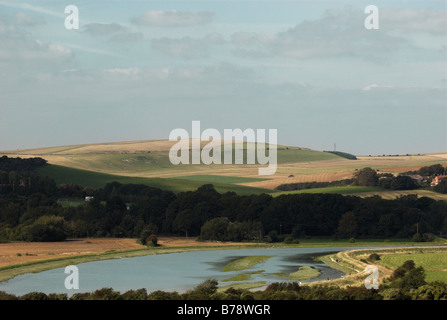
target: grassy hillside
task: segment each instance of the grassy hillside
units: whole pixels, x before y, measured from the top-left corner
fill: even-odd
[[[44,169],[59,182],[72,182],[101,188],[106,182],[115,181],[144,183],[177,191],[189,190],[205,183],[212,183],[222,190],[236,190],[243,193],[273,192],[279,184],[310,182],[328,182],[337,180],[350,179],[357,170],[367,167],[394,174],[417,169],[423,166],[437,164],[447,165],[447,153],[391,156],[357,156],[357,160],[350,160],[328,152],[321,152],[305,148],[277,145],[278,165],[276,173],[270,176],[258,176],[259,164],[222,165],[196,165],[188,164],[172,165],[169,159],[169,150],[176,142],[165,140],[151,140],[149,141],[137,141],[89,144],[0,152],[10,157],[43,157],[53,166]],[[343,189],[338,188],[300,192],[326,192],[367,196],[378,194],[384,197],[393,197],[400,195],[386,190],[353,188]],[[439,198],[444,196],[428,192],[423,195]],[[246,145],[243,152],[246,160]],[[69,168],[81,170],[72,172]]]
[[[300,190],[287,191],[283,191],[274,193],[273,196],[277,196],[285,194],[295,194],[310,193],[314,194],[319,193],[323,193],[348,194],[355,194],[368,192],[373,194],[376,192],[383,191],[384,189],[377,187],[352,186],[339,186],[335,187],[316,188]]]
[[[268,193],[274,192],[271,190],[237,185],[229,183],[214,181],[194,180],[170,178],[151,178],[133,177],[113,175],[78,169],[55,165],[49,165],[38,169],[40,174],[48,176],[54,179],[57,184],[68,184],[72,183],[81,185],[85,187],[99,188],[110,182],[115,181],[125,184],[126,183],[143,184],[174,192],[191,191],[195,190],[202,185],[208,183],[212,183],[218,192],[223,193],[230,191],[236,192],[241,195]]]
[[[11,156],[20,156],[24,157],[37,156],[44,158],[52,164],[92,171],[127,176],[154,177],[175,177],[185,175],[189,175],[213,173],[217,171],[225,173],[234,173],[242,170],[256,175],[259,164],[249,165],[230,165],[226,164],[218,165],[173,165],[169,159],[169,151],[175,142],[165,141],[136,141],[134,142],[126,142],[68,146],[3,152],[2,153]],[[302,148],[282,146],[277,146],[278,164],[344,159],[333,154]],[[246,160],[246,145],[243,151]],[[235,148],[233,144],[233,160],[235,153]]]

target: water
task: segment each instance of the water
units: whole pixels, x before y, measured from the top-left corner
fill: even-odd
[[[265,270],[259,274],[252,274],[250,279],[242,282],[251,282],[264,281],[268,284],[274,282],[282,282],[287,279],[273,274],[278,273],[288,274],[297,271],[300,266],[309,266],[319,269],[321,273],[318,277],[307,281],[315,281],[339,278],[343,273],[313,259],[315,257],[352,248],[304,248],[215,250],[175,253],[116,259],[83,263],[77,265],[79,272],[79,289],[67,290],[64,285],[66,277],[65,268],[58,268],[34,274],[26,274],[20,275],[6,282],[0,283],[0,290],[19,296],[34,291],[47,293],[65,293],[69,296],[78,292],[88,292],[107,287],[111,288],[122,293],[128,290],[146,288],[148,292],[158,290],[184,292],[194,287],[206,279],[215,279],[219,281],[219,285],[227,285],[235,282],[221,282],[237,274]],[[229,262],[235,259],[253,255],[274,256],[264,262],[256,265],[250,269],[236,272],[221,272],[222,268]]]

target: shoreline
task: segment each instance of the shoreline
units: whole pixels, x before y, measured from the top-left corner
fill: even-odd
[[[8,281],[21,274],[33,273],[37,273],[52,269],[59,268],[82,263],[123,258],[129,258],[157,254],[165,254],[195,251],[208,251],[238,249],[265,249],[327,247],[348,247],[354,250],[370,250],[368,249],[361,249],[357,247],[371,247],[371,251],[379,247],[382,249],[410,248],[427,247],[445,247],[445,242],[437,244],[431,243],[422,244],[408,243],[404,244],[397,242],[361,241],[354,243],[348,243],[348,241],[327,241],[306,242],[293,245],[281,243],[228,243],[200,242],[196,241],[194,245],[176,246],[168,246],[150,247],[100,252],[74,255],[31,261],[15,264],[6,265],[0,267],[0,283]]]

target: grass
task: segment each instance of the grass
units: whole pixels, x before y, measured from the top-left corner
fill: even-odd
[[[222,272],[237,271],[249,269],[253,266],[255,265],[263,262],[270,258],[272,256],[249,256],[247,257],[241,258],[233,261],[229,263],[221,270]]]
[[[320,275],[322,273],[317,269],[313,268],[309,266],[303,266],[298,269],[298,270],[287,275],[283,273],[275,273],[275,276],[276,275],[287,278],[288,280],[301,281],[311,279],[316,277]]]
[[[341,287],[362,285],[367,275],[363,272],[368,264],[375,264],[379,269],[379,278],[381,282],[392,274],[393,270],[402,265],[405,261],[410,260],[415,261],[416,267],[422,266],[426,272],[426,281],[442,281],[447,282],[447,247],[443,246],[437,247],[419,247],[372,249],[368,249],[345,251],[320,257],[318,259],[333,268],[344,272],[346,277],[328,282]],[[376,253],[380,255],[380,260],[374,261],[369,261],[369,254]]]
[[[267,179],[262,178],[242,177],[234,176],[212,175],[194,175],[190,176],[180,176],[176,178],[179,179],[185,179],[191,181],[199,181],[209,183],[226,183],[231,184],[244,183],[262,181],[269,180]]]
[[[272,195],[275,197],[282,195],[294,194],[313,193],[311,194],[324,193],[347,194],[353,194],[369,192],[374,193],[379,191],[383,191],[384,189],[377,187],[353,186],[339,186],[335,187],[314,188],[310,189],[298,190],[288,191],[276,192]]]
[[[85,200],[83,199],[75,198],[77,199],[60,199],[57,201],[61,206],[65,208],[72,207],[76,207],[80,205],[85,204]]]
[[[218,292],[223,292],[230,288],[237,289],[245,289],[247,290],[259,288],[266,286],[266,282],[264,281],[257,281],[259,282],[254,282],[236,283],[225,286],[222,286],[218,287]]]
[[[259,274],[264,272],[264,270],[257,270],[259,271],[255,271],[247,273],[238,274],[234,276],[227,279],[223,280],[224,282],[229,281],[245,281],[250,279],[252,274]]]
[[[382,256],[380,261],[377,262],[387,267],[394,270],[408,260],[414,260],[416,267],[422,266],[426,272],[426,280],[430,282],[431,281],[440,281],[447,282],[447,250],[440,252],[438,251],[434,252],[431,250],[419,250],[419,252],[410,252],[398,254],[387,254]]]
[[[427,197],[431,198],[435,200],[442,200],[447,201],[447,194],[442,194],[429,190],[424,189],[408,190],[388,190],[378,187],[352,186],[341,186],[339,187],[333,187],[315,188],[309,189],[288,191],[284,191],[276,192],[272,194],[273,197],[277,197],[281,195],[296,194],[310,193],[314,194],[317,193],[330,193],[346,195],[352,195],[364,198],[366,197],[379,196],[384,199],[392,200],[398,197],[407,195],[411,195],[415,194],[419,197]]]
[[[397,197],[405,195],[415,194],[419,197],[427,197],[431,198],[435,200],[442,200],[447,201],[447,194],[442,194],[430,190],[418,189],[416,190],[388,190],[384,191],[366,192],[361,192],[355,195],[361,197],[370,197],[376,195],[380,196],[384,199],[394,199]]]
[[[115,181],[124,184],[129,183],[138,184],[142,184],[166,190],[175,192],[194,191],[206,182],[198,180],[190,180],[182,178],[151,178],[135,177],[115,175],[78,169],[55,165],[48,165],[39,169],[39,173],[54,179],[57,184],[78,184],[85,187],[102,188],[106,184]],[[213,184],[216,190],[221,193],[232,191],[240,195],[245,195],[265,193],[270,193],[274,191],[267,189],[244,186],[228,183],[217,182]]]

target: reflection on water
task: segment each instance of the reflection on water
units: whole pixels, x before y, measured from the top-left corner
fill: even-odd
[[[107,287],[122,292],[132,289],[146,288],[148,292],[158,290],[184,292],[194,287],[201,282],[207,279],[217,279],[220,285],[227,285],[233,282],[221,282],[240,273],[259,272],[251,275],[250,279],[243,282],[251,282],[264,281],[268,284],[273,282],[286,281],[286,279],[273,274],[278,273],[288,274],[297,271],[300,266],[310,266],[320,270],[321,274],[318,277],[307,281],[314,281],[338,278],[344,274],[337,270],[332,269],[323,263],[315,261],[314,258],[323,255],[350,249],[353,248],[283,248],[281,249],[244,249],[186,252],[98,261],[78,264],[79,274],[79,290],[65,290],[64,281],[67,276],[64,272],[64,267],[33,274],[25,274],[0,284],[0,290],[17,295],[21,295],[34,291],[49,293],[67,293],[69,296],[77,292],[88,292]],[[221,272],[222,268],[231,261],[253,255],[273,256],[249,269],[236,272]]]

